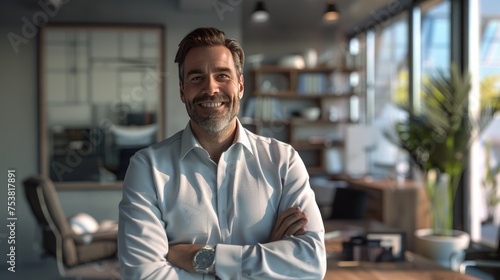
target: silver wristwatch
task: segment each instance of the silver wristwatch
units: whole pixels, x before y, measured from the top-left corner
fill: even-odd
[[[208,274],[213,271],[213,270],[215,266],[215,246],[207,245],[206,245],[200,249],[195,255],[193,261],[193,266],[195,270],[197,273]]]

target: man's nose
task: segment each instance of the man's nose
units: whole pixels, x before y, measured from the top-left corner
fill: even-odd
[[[205,82],[204,89],[205,93],[209,95],[213,95],[219,93],[219,85],[215,78],[211,76],[210,77],[206,79],[206,84]]]

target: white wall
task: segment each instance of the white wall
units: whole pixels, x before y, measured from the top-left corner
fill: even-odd
[[[21,43],[16,54],[7,36],[11,32],[21,36],[25,23],[23,19],[33,22],[33,16],[43,15],[43,9],[34,1],[1,1],[0,6],[0,127],[2,132],[0,139],[0,177],[1,183],[0,198],[0,268],[5,272],[8,228],[5,226],[7,215],[6,205],[7,201],[7,170],[11,168],[16,169],[17,178],[16,215],[18,219],[16,230],[16,260],[18,265],[38,263],[40,253],[37,249],[37,227],[25,201],[21,183],[28,176],[38,172],[37,95],[37,39],[31,35],[24,37],[27,43]],[[241,7],[237,7],[220,15],[213,9],[201,11],[182,11],[178,8],[177,1],[161,0],[146,0],[142,1],[132,0],[67,0],[65,5],[53,16],[48,17],[50,22],[103,23],[151,23],[164,25],[166,34],[166,133],[168,137],[184,127],[189,119],[179,98],[178,88],[177,65],[173,62],[178,44],[182,37],[194,28],[202,26],[212,26],[220,28],[228,35],[241,41]],[[65,191],[60,194],[64,209],[70,214],[82,211],[90,214],[99,219],[118,219],[118,203],[121,197],[121,191]]]

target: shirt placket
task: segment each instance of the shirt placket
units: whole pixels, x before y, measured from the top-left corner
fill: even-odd
[[[225,180],[227,172],[227,162],[221,157],[218,164],[217,175],[217,193],[216,197],[217,201],[217,205],[218,219],[221,233],[222,243],[229,244],[230,242],[230,234],[228,220],[228,195],[227,184]]]

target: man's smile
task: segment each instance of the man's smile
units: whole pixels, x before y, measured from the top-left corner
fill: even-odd
[[[208,108],[213,107],[217,107],[222,105],[224,103],[220,102],[212,102],[208,103],[204,103],[198,104],[202,107]]]

